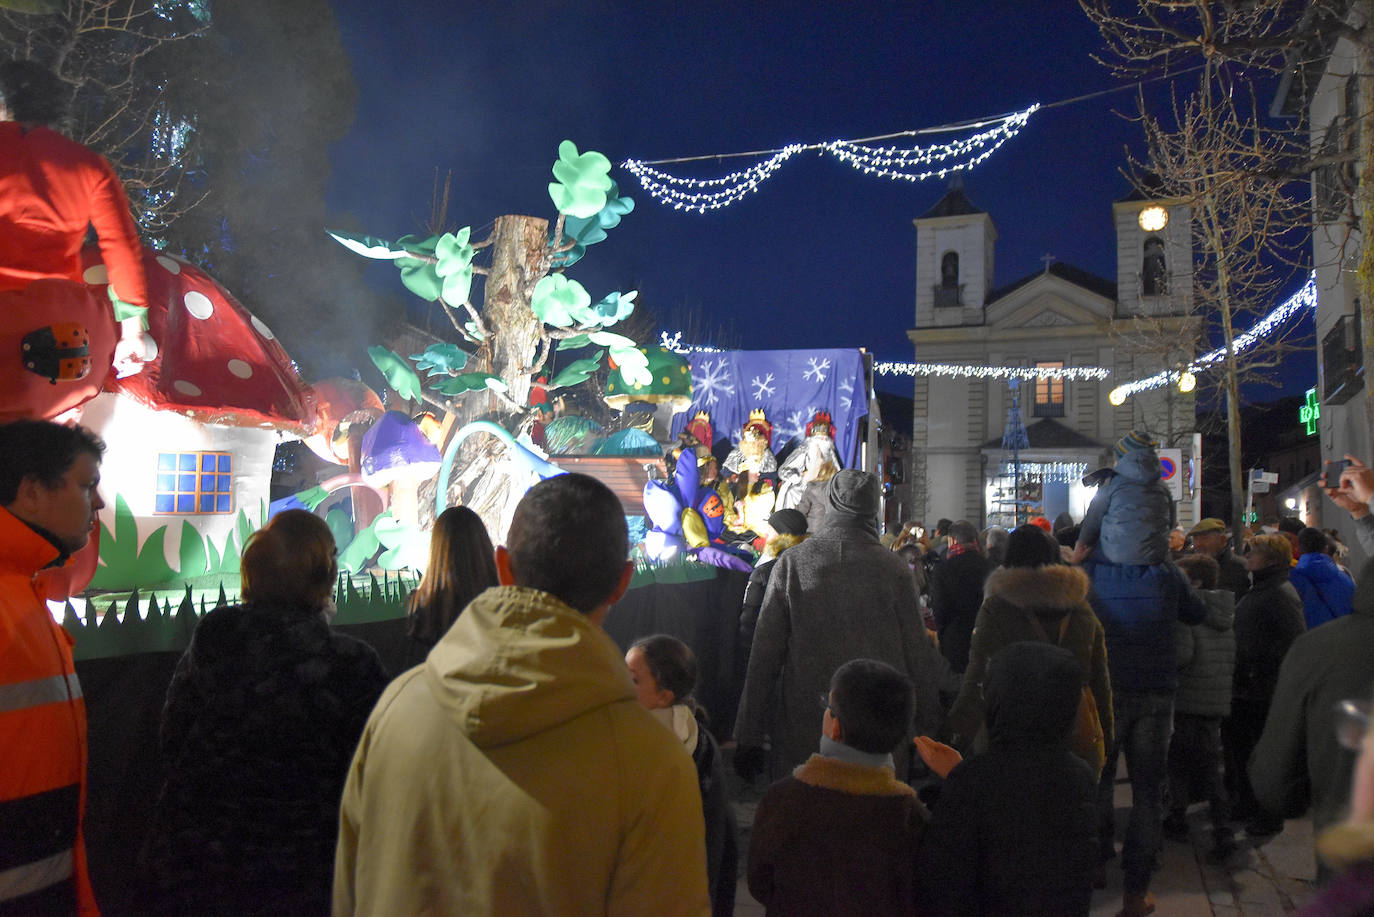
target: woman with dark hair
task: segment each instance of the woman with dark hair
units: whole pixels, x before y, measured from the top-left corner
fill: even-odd
[[[1084,670],[1084,684],[1092,689],[1106,745],[1110,745],[1113,725],[1112,698],[1107,662],[1104,631],[1087,599],[1091,584],[1086,571],[1063,563],[1057,542],[1048,532],[1032,524],[1024,524],[1009,534],[1003,566],[993,571],[986,581],[984,602],[977,615],[964,682],[948,719],[955,745],[965,749],[981,746],[985,715],[983,681],[989,659],[1001,648],[1020,641],[1050,642],[1071,651]],[[1101,769],[1101,760],[1088,762]]]
[[[734,912],[738,859],[735,821],[730,809],[722,756],[716,742],[706,728],[705,712],[692,696],[698,672],[695,656],[685,643],[665,633],[640,638],[630,648],[625,657],[635,688],[637,701],[676,735],[692,758],[696,766],[702,798],[707,852],[707,865],[713,917],[728,917]]]
[[[411,639],[403,669],[420,664],[431,649],[446,632],[469,602],[487,588],[498,585],[493,546],[483,522],[477,514],[464,505],[446,508],[436,519],[431,535],[429,558],[421,583],[408,602],[407,636]]]
[[[351,757],[371,708],[388,681],[376,652],[362,641],[330,631],[331,595],[337,573],[334,539],[324,521],[306,511],[288,509],[248,539],[241,561],[243,603],[214,609],[200,621],[171,681],[161,721],[160,750],[166,774],[141,860],[146,884],[140,911],[159,914],[329,914],[340,797]]]

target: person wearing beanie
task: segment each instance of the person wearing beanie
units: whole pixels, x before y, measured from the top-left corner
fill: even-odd
[[[1101,560],[1115,564],[1151,565],[1169,560],[1168,532],[1176,525],[1176,507],[1162,479],[1162,468],[1155,442],[1142,432],[1132,431],[1115,443],[1116,465],[1109,477],[1099,488],[1084,517],[1073,556],[1074,563],[1080,563],[1096,548]]]
[[[919,730],[931,733],[941,725],[940,689],[958,690],[947,663],[927,636],[920,614],[914,577],[906,562],[879,542],[880,481],[868,472],[845,468],[831,479],[827,499],[828,509],[821,529],[779,556],[760,609],[735,725],[736,770],[749,781],[767,769],[772,780],[788,775],[814,752],[817,721],[816,698],[826,691],[832,673],[851,659],[868,658],[887,663],[914,682]],[[896,774],[905,777],[911,750],[905,742],[898,757]]]

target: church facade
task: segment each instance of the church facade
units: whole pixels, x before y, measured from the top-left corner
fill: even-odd
[[[1191,314],[1192,256],[1187,206],[1132,197],[1112,205],[1118,250],[1116,282],[1047,258],[1045,268],[997,288],[993,282],[997,232],[992,218],[955,185],[932,209],[916,219],[915,327],[907,333],[915,353],[914,429],[908,515],[932,528],[938,518],[1012,526],[1034,514],[1052,518],[1065,511],[1080,521],[1093,491],[1081,482],[1086,473],[1111,463],[1113,442],[1134,428],[1148,430],[1163,448],[1182,448],[1180,523],[1194,520],[1186,467],[1194,452],[1194,396],[1173,383],[1118,399],[1108,398],[1118,386],[1165,371],[1182,369],[1195,354],[1199,327]],[[1012,382],[1005,370],[1012,367],[1039,368],[1044,375]],[[1014,402],[1025,434],[1019,441],[1008,430]]]

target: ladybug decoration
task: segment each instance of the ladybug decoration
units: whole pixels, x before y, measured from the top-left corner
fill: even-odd
[[[72,322],[60,322],[33,330],[23,337],[21,343],[22,361],[26,370],[48,379],[50,384],[56,385],[57,381],[72,382],[86,378],[92,367],[88,330],[83,324]]]

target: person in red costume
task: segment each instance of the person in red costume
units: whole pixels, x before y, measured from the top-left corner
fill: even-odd
[[[61,565],[87,542],[102,501],[98,489],[103,442],[85,430],[33,419],[0,425],[0,763],[0,914],[55,914],[95,917],[99,914],[87,873],[82,827],[86,790],[87,744],[86,708],[73,663],[71,636],[52,619],[37,581],[40,570]]]
[[[121,376],[135,372],[156,353],[156,346],[146,330],[147,290],[139,238],[124,189],[107,160],[53,129],[65,119],[65,89],[57,75],[31,60],[0,63],[0,290],[22,290],[35,280],[49,277],[82,281],[80,253],[90,226],[94,226],[110,282],[108,287],[121,333],[112,364]]]

